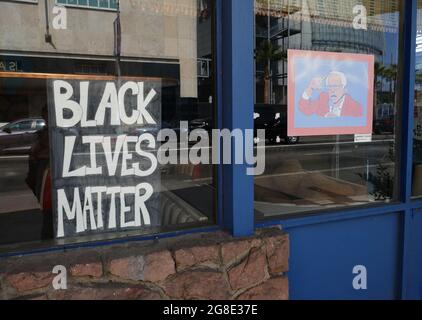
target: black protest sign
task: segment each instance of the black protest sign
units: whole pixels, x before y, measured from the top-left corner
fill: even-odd
[[[156,151],[159,146],[154,134],[161,126],[161,84],[159,80],[117,82],[104,81],[48,80],[48,99],[50,140],[53,211],[56,237],[61,238],[115,231],[140,230],[159,226],[160,222],[159,198],[160,174]]]

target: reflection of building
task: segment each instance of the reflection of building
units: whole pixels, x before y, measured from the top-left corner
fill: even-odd
[[[117,16],[116,1],[107,1],[109,8],[91,7],[88,1],[83,5],[73,5],[73,1],[61,0],[56,3],[69,4],[66,11],[67,25],[65,29],[54,29],[53,22],[57,15],[52,11],[56,1],[27,3],[11,2],[0,2],[0,72],[75,74],[113,76],[117,74],[116,67],[114,22]],[[212,80],[197,77],[197,58],[211,59],[211,7],[208,0],[183,0],[175,2],[158,2],[154,0],[136,0],[134,1],[120,1],[121,41],[121,75],[126,76],[146,76],[170,79],[180,84],[177,90],[177,96],[183,99],[187,98],[209,101],[210,92],[201,88],[198,93],[199,80],[203,85]],[[30,113],[39,113],[42,102],[30,98],[32,106],[28,107]],[[3,87],[3,94],[9,90]],[[45,3],[50,5],[45,11]]]
[[[262,40],[270,41],[284,52],[288,49],[294,49],[341,52],[355,52],[371,54],[375,55],[377,61],[386,64],[393,64],[396,57],[389,56],[387,45],[386,32],[398,33],[398,2],[364,1],[346,1],[324,0],[313,1],[303,0],[256,0],[256,27],[257,47]],[[271,70],[270,103],[286,104],[287,88],[287,62],[272,63]],[[368,30],[354,30],[353,21],[356,15],[353,11],[354,7],[362,3],[367,9],[367,16]],[[259,103],[262,98],[263,86],[258,83],[256,96]],[[262,66],[257,64],[256,74],[259,79],[263,72]]]

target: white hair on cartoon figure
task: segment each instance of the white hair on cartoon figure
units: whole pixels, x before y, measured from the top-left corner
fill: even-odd
[[[329,73],[326,79],[326,83],[328,86],[328,78],[333,75],[340,77],[343,87],[344,88],[346,88],[347,84],[347,79],[344,73],[337,71],[333,71]]]

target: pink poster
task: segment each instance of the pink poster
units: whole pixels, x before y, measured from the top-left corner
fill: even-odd
[[[343,135],[350,134],[372,134],[373,117],[374,67],[374,56],[359,54],[288,50],[288,136],[297,136]]]

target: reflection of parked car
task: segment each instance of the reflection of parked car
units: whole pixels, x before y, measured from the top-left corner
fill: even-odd
[[[24,154],[28,154],[32,146],[36,139],[36,132],[44,127],[46,124],[44,120],[40,118],[26,119],[22,119],[8,124],[0,128],[0,154],[6,155]]]
[[[254,111],[254,120],[255,132],[259,129],[266,129],[266,139],[268,139],[270,143],[279,143],[283,142],[287,144],[295,144],[299,142],[299,137],[289,137],[287,133],[287,106],[283,105],[272,105],[256,104]]]

